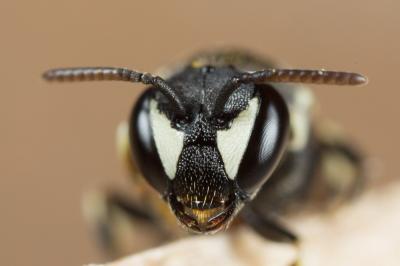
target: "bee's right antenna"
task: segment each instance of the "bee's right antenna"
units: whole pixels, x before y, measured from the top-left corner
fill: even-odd
[[[369,80],[364,76],[357,73],[336,71],[316,70],[292,69],[268,69],[249,73],[243,73],[239,78],[238,76],[238,81],[242,83],[254,83],[277,82],[300,83],[320,84],[339,85],[359,85],[366,84]]]
[[[81,81],[104,80],[116,80],[132,82],[139,82],[145,84],[151,84],[162,92],[167,98],[174,108],[177,115],[183,118],[186,114],[186,110],[183,104],[182,98],[176,90],[171,87],[160,77],[152,75],[148,73],[143,73],[123,68],[105,67],[83,67],[81,68],[67,68],[53,69],[48,71],[43,74],[43,78],[49,81]]]
[[[283,83],[301,83],[339,85],[362,85],[367,83],[368,79],[364,76],[358,73],[334,71],[318,70],[290,69],[267,69],[259,71],[244,73],[229,80],[222,90],[216,101],[214,111],[215,114],[223,112],[224,106],[233,92],[242,84],[250,83],[259,84],[272,82]]]

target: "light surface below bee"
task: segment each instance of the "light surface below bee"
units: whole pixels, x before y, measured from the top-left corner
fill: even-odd
[[[368,192],[353,203],[327,215],[307,215],[294,218],[292,222],[293,226],[302,238],[300,252],[300,261],[302,266],[335,265],[398,265],[400,258],[400,233],[397,229],[400,221],[400,184],[393,185],[379,188],[373,191]],[[220,265],[242,266],[247,265],[292,265],[298,253],[296,249],[290,245],[266,241],[245,227],[241,227],[228,233],[223,233],[212,236],[190,237],[176,242],[127,257],[105,265],[106,266],[150,265]]]

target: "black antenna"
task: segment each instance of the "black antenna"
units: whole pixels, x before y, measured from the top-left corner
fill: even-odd
[[[317,70],[288,69],[287,69],[268,69],[264,70],[258,71],[251,73],[243,73],[239,78],[242,83],[247,83],[251,82],[255,83],[276,82],[301,83],[317,84],[338,85],[359,85],[366,84],[368,81],[366,77],[360,74],[356,73],[335,71]]]
[[[267,69],[250,73],[243,73],[229,80],[223,88],[216,101],[214,112],[216,114],[223,112],[224,107],[230,96],[241,84],[252,83],[259,84],[271,82],[299,83],[317,84],[338,85],[362,85],[367,83],[368,79],[363,75],[356,73],[335,71],[317,70],[286,69]]]
[[[183,104],[182,97],[180,97],[179,93],[167,84],[165,80],[160,77],[152,75],[148,73],[143,73],[123,68],[103,67],[83,67],[81,68],[66,68],[54,69],[47,71],[43,74],[43,78],[49,81],[88,81],[111,80],[116,80],[147,84],[151,84],[163,93],[174,107],[175,110],[178,116],[184,117],[186,114],[186,110]]]

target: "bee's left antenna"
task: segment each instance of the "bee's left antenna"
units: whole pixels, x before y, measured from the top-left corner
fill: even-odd
[[[111,80],[116,80],[147,84],[151,84],[162,92],[168,99],[172,105],[173,105],[177,115],[183,117],[186,115],[186,110],[181,99],[182,99],[178,92],[168,85],[165,80],[160,77],[152,75],[148,73],[144,73],[124,68],[104,67],[80,67],[78,68],[66,68],[52,69],[47,71],[43,74],[43,78],[49,81],[88,81]]]

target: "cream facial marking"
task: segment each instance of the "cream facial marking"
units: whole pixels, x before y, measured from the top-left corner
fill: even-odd
[[[161,160],[164,170],[168,177],[172,180],[175,176],[177,167],[177,163],[183,147],[184,133],[177,130],[171,127],[171,123],[169,119],[163,114],[158,110],[156,101],[152,100],[150,104],[150,116],[152,129],[157,150]]]
[[[248,108],[240,113],[233,121],[232,125],[229,129],[225,130],[219,130],[217,133],[217,142],[218,148],[223,160],[225,166],[225,170],[231,180],[235,179],[237,173],[243,156],[248,144],[252,131],[258,111],[259,105],[259,101],[256,97],[249,102]]]

